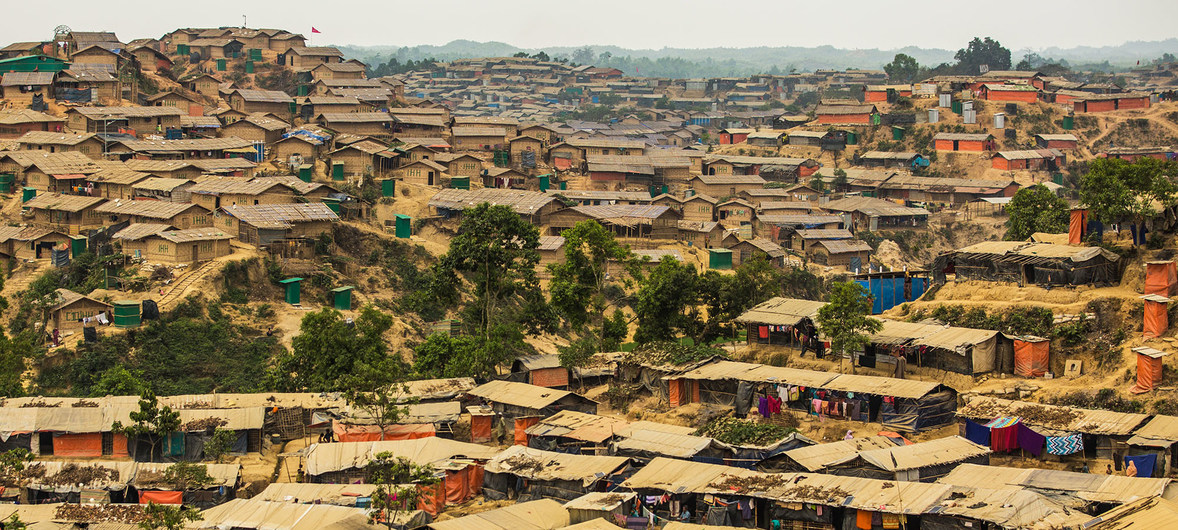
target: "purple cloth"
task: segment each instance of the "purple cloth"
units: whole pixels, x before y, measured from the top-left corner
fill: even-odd
[[[770,417],[768,397],[760,397],[758,404],[758,411],[763,417],[768,418]]]
[[[1017,426],[1018,430],[1018,445],[1020,449],[1025,450],[1037,458],[1042,452],[1046,441],[1046,437],[1032,430],[1024,424],[1020,422]]]
[[[980,424],[971,421],[967,419],[965,425],[965,438],[977,444],[988,447],[990,446],[990,429]]]

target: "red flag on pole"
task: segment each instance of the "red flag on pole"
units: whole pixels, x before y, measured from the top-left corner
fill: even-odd
[[[311,28],[311,33],[322,33],[314,27]]]

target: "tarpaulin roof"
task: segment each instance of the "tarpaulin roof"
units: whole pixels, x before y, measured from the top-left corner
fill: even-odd
[[[523,383],[504,381],[491,381],[468,391],[469,395],[480,397],[489,401],[503,403],[531,409],[542,409],[549,406],[566,397],[577,395],[570,392]],[[588,401],[593,401],[586,398],[580,397]]]
[[[785,452],[785,456],[810,471],[817,471],[830,466],[840,464],[855,458],[861,452],[876,449],[883,449],[897,446],[895,439],[885,436],[869,436],[867,437],[857,438],[796,448]]]
[[[493,510],[444,521],[431,523],[427,527],[436,530],[555,530],[567,526],[570,521],[568,511],[555,500],[543,499],[513,505]]]
[[[306,473],[313,476],[331,472],[363,467],[376,455],[383,452],[390,452],[395,456],[407,458],[411,461],[420,465],[431,464],[441,468],[450,460],[461,459],[486,460],[496,455],[497,449],[481,445],[461,442],[442,438],[431,437],[421,439],[369,442],[348,442],[311,445],[306,452]]]
[[[510,474],[532,480],[547,481],[579,481],[586,487],[611,474],[626,465],[630,459],[625,457],[584,455],[550,452],[515,444],[489,460],[483,468],[488,472]]]
[[[303,503],[316,503],[349,506],[354,506],[357,497],[370,497],[375,491],[378,485],[368,484],[324,484],[302,483],[271,483],[261,492],[250,499],[277,502],[290,502],[294,500]]]
[[[302,530],[348,529],[361,530],[371,528],[367,509],[321,504],[296,504],[284,502],[270,502],[252,499],[236,499],[201,512],[202,521],[189,524],[192,528],[228,528]],[[410,512],[403,515],[406,522],[413,519],[417,512]]]
[[[959,436],[951,436],[925,442],[876,449],[860,452],[859,457],[872,465],[888,471],[900,471],[958,462],[991,453],[990,449]]]
[[[1078,432],[1096,435],[1129,435],[1149,417],[1144,414],[1137,414],[1030,403],[987,397],[978,397],[971,398],[957,413],[959,417],[978,419],[989,419],[1005,416],[1019,416],[1027,425],[1067,432]],[[1024,413],[1024,409],[1036,412],[1033,416]]]
[[[815,318],[820,308],[827,304],[822,302],[778,297],[774,297],[767,301],[755,306],[739,316],[736,320],[738,322],[756,324],[789,325],[796,325],[805,318]]]
[[[541,419],[539,423],[528,428],[525,432],[531,436],[561,437],[596,443],[600,443],[614,436],[618,430],[628,425],[625,421],[610,417],[593,415],[571,410],[565,410],[547,418]]]
[[[615,447],[618,452],[646,452],[654,454],[680,458],[690,458],[712,445],[712,438],[651,430],[631,430],[624,438],[615,443]]]
[[[991,489],[1025,489],[1054,494],[1063,494],[1074,497],[1083,503],[1092,502],[1104,502],[1119,503],[1131,498],[1161,495],[1169,490],[1172,480],[1168,478],[1145,478],[1043,469],[1009,467],[973,464],[961,464],[936,482],[957,486],[971,486],[982,484]]]

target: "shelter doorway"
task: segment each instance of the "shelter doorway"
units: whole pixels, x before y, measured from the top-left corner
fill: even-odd
[[[45,242],[39,242],[35,244],[35,251],[37,259],[41,259],[44,254],[51,252],[55,245],[55,243],[51,241]]]
[[[1022,280],[1023,286],[1034,282],[1035,276],[1035,270],[1034,265],[1028,264],[1024,264],[1022,268]]]
[[[192,262],[195,263],[198,261],[199,255],[199,245],[197,244],[193,244],[192,247]]]
[[[39,454],[43,456],[48,455],[54,455],[53,444],[53,433],[49,432],[40,432],[38,438],[38,444]]]
[[[429,171],[428,176],[427,185],[431,186],[435,185],[435,174],[433,171]]]

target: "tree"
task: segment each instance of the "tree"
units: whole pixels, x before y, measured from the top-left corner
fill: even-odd
[[[540,51],[530,57],[542,62],[548,62],[551,60],[549,55],[545,51]]]
[[[833,190],[837,192],[846,189],[848,183],[847,172],[840,168],[834,170],[834,176],[832,183]]]
[[[168,505],[149,502],[144,508],[145,519],[137,525],[143,530],[180,530],[186,527],[188,523],[202,520],[202,516],[198,510],[181,505]]]
[[[330,391],[346,391],[352,388],[350,376],[364,363],[372,366],[380,364],[387,355],[387,344],[382,335],[392,327],[392,318],[369,304],[363,308],[354,322],[348,323],[340,312],[330,308],[306,314],[300,325],[300,334],[292,340],[292,353],[283,362],[284,370],[291,374],[292,382],[296,390],[313,392]]]
[[[760,253],[741,263],[732,275],[724,275],[714,271],[709,271],[702,275],[700,292],[706,303],[708,319],[699,339],[706,342],[720,335],[735,331],[731,326],[732,321],[750,308],[775,296],[781,296],[783,288],[783,274]]]
[[[34,456],[28,449],[20,448],[15,448],[0,454],[0,477],[14,477],[24,470],[27,463],[34,461]]]
[[[700,315],[696,306],[699,300],[698,284],[700,279],[698,273],[692,265],[679,262],[667,256],[646,277],[636,295],[636,303],[634,309],[639,324],[634,337],[637,343],[675,340],[679,334],[691,336],[700,328]]]
[[[1086,205],[1092,218],[1107,223],[1129,220],[1139,227],[1146,221],[1159,213],[1155,205],[1168,207],[1178,203],[1178,188],[1170,177],[1176,174],[1178,164],[1146,157],[1131,163],[1118,159],[1110,158],[1096,159],[1089,164],[1088,172],[1081,177],[1080,202]],[[1143,236],[1135,244],[1145,241]]]
[[[368,414],[380,430],[380,440],[384,440],[386,427],[395,423],[408,412],[407,405],[397,396],[405,394],[408,368],[399,357],[385,356],[374,363],[362,362],[358,363],[354,372],[347,377],[346,381],[348,388],[345,395],[349,403],[355,408]]]
[[[981,73],[981,67],[985,66],[990,70],[1009,70],[1011,66],[1011,55],[1010,50],[1004,47],[997,41],[989,37],[983,39],[975,37],[966,47],[957,51],[954,57],[958,61],[957,68],[960,73],[973,75]]]
[[[207,466],[185,461],[181,461],[168,466],[163,473],[162,481],[176,490],[182,491],[203,489],[214,483],[215,479],[209,475]]]
[[[492,328],[506,320],[514,324],[519,323],[504,317],[511,313],[510,309],[518,309],[527,298],[540,292],[535,269],[540,260],[538,250],[539,232],[537,228],[523,219],[508,206],[494,206],[484,203],[465,211],[457,233],[451,240],[448,253],[441,259],[457,271],[468,274],[474,285],[475,302],[468,307],[468,316],[473,318],[479,333],[485,340],[490,338]]]
[[[1007,231],[1004,239],[1012,241],[1024,241],[1036,232],[1057,233],[1065,231],[1068,225],[1069,206],[1066,201],[1041,184],[1020,189],[1011,200],[1007,207],[1009,218],[1007,222]]]
[[[232,447],[237,438],[236,431],[219,428],[214,429],[213,436],[204,443],[204,455],[205,459],[221,463],[224,456],[229,454],[232,450]]]
[[[888,76],[890,82],[895,82],[910,83],[916,81],[921,71],[921,67],[915,58],[903,53],[897,53],[892,62],[883,67]]]
[[[19,517],[18,513],[14,511],[11,516],[3,521],[0,525],[6,530],[26,530],[27,526]]]
[[[639,263],[627,246],[618,243],[613,233],[594,220],[579,221],[573,228],[563,230],[565,261],[548,265],[552,277],[549,288],[552,306],[579,334],[594,333],[601,339],[597,351],[605,351],[605,333],[583,329],[588,325],[602,331],[606,324],[606,312],[609,307],[616,304],[617,300],[607,295],[607,284],[621,283],[622,287],[630,288],[633,278],[641,275],[637,268]],[[626,274],[619,274],[612,277],[607,273],[607,266],[611,261],[617,262]],[[623,290],[612,291],[624,295]]]
[[[121,434],[135,441],[134,447],[142,436],[149,440],[151,448],[150,454],[151,458],[155,459],[155,450],[159,441],[163,438],[178,430],[181,424],[179,413],[174,411],[168,405],[160,406],[156,395],[149,389],[140,394],[139,405],[139,411],[129,413],[129,418],[133,423],[125,426],[119,419],[113,422],[111,431],[116,434]]]
[[[869,343],[868,333],[874,333],[882,329],[882,323],[877,319],[871,317],[872,303],[866,288],[854,282],[839,282],[832,285],[829,302],[818,311],[817,322],[819,331],[830,339],[832,349],[845,356],[848,351],[857,351]]]
[[[814,173],[812,177],[808,184],[812,188],[816,191],[823,193],[826,189],[826,185],[822,175],[819,173]]]
[[[33,337],[36,332],[28,331],[16,334],[15,337],[9,337],[0,330],[0,395],[16,397],[25,395],[24,376],[28,368],[28,360],[40,347],[35,346]]]
[[[584,65],[592,63],[596,56],[592,47],[587,46],[582,48],[578,49],[573,52],[572,59],[573,62]]]
[[[395,457],[391,452],[382,452],[375,455],[366,466],[369,483],[378,486],[372,497],[372,511],[370,517],[372,523],[380,522],[392,529],[400,511],[413,511],[421,494],[417,486],[430,486],[438,483],[434,468],[429,465],[418,465],[403,457]]]
[[[149,387],[142,379],[142,372],[129,370],[123,365],[117,365],[102,372],[95,384],[91,388],[90,397],[138,395]]]

